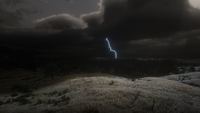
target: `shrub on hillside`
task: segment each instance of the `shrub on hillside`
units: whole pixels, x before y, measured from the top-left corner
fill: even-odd
[[[81,110],[81,113],[99,113],[99,111],[98,107],[94,106],[87,106],[89,107],[85,107],[85,108]]]
[[[0,102],[0,106],[3,105],[3,101],[1,99]]]
[[[15,102],[19,102],[19,105],[24,105],[30,103],[30,100],[27,99],[23,97],[18,97],[16,98],[15,98],[11,101]]]
[[[55,100],[54,103],[54,105],[58,105],[59,101],[57,100]]]
[[[14,97],[18,96],[18,93],[13,93],[12,92],[11,97]]]
[[[116,82],[112,80],[109,84],[110,85],[112,85]]]
[[[51,104],[52,102],[50,98],[47,102],[47,104]]]
[[[55,95],[59,92],[55,90],[54,91],[49,93],[50,97],[51,96]]]
[[[12,101],[11,100],[10,98],[8,99],[7,99],[5,103],[8,104]]]
[[[25,98],[21,98],[20,101],[19,99],[20,105],[24,105],[30,103],[30,100],[29,100]]]
[[[53,98],[51,102],[53,103],[57,100],[54,99]]]
[[[22,96],[23,97],[28,97],[35,96],[35,94],[33,93],[27,93]]]
[[[38,99],[37,104],[42,104],[44,102],[40,99]]]
[[[65,89],[61,92],[64,94],[69,93],[71,91],[69,89]]]
[[[195,72],[195,70],[194,66],[191,66],[190,70],[193,72]]]
[[[59,96],[63,95],[63,93],[61,92],[59,92],[58,95]]]

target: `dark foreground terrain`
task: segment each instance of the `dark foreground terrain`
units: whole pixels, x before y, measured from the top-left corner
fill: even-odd
[[[200,72],[191,72],[196,71],[191,68],[200,64],[192,62],[186,62],[169,59],[162,60],[158,59],[153,60],[149,59],[139,60],[135,58],[112,59],[110,58],[94,58],[86,59],[65,57],[51,57],[41,56],[33,57],[29,56],[22,58],[18,56],[7,56],[1,58],[0,79],[0,113],[23,113],[30,112],[34,113],[38,112],[45,113],[64,113],[68,112],[73,113],[108,113],[112,112],[121,113],[138,113],[142,112],[153,113],[159,113],[163,112],[176,113],[178,112],[183,113],[200,113],[200,88],[199,90],[200,82]],[[180,67],[184,71],[179,71],[178,67]],[[187,65],[191,67],[190,69],[186,69]],[[186,71],[190,73],[185,73]]]

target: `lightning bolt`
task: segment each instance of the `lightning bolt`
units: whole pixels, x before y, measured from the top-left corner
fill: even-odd
[[[108,44],[110,51],[111,51],[115,53],[115,59],[117,59],[117,52],[111,48],[109,40],[106,38],[106,40],[108,43]]]

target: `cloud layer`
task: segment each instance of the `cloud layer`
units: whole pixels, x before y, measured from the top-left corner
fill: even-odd
[[[161,37],[161,35],[165,36],[172,33],[187,30],[191,30],[198,29],[200,26],[200,14],[200,10],[192,7],[189,4],[187,0],[111,0],[109,1],[105,0],[101,0],[103,9],[103,16],[104,22],[103,20],[103,25],[108,28],[109,26],[110,30],[109,32],[110,34],[112,30],[112,34],[116,33],[125,34],[132,37],[134,36],[147,37],[145,36],[152,37]]]
[[[39,19],[33,22],[34,24],[34,28],[39,29],[82,29],[87,27],[87,24],[84,23],[83,20],[77,18],[71,15],[67,14],[61,14],[57,15],[53,15],[45,18]]]
[[[7,43],[12,40],[15,45],[20,44],[32,48],[40,49],[40,51],[51,51],[59,53],[63,52],[68,54],[79,55],[108,56],[112,54],[109,50],[105,38],[109,38],[112,48],[117,51],[119,56],[146,57],[154,57],[177,58],[200,58],[200,51],[198,50],[200,41],[200,10],[191,6],[190,5],[187,0],[100,0],[99,4],[100,8],[99,11],[88,13],[90,14],[82,14],[79,18],[66,14],[55,15],[37,20],[33,23],[36,25],[34,27],[38,29],[55,29],[64,30],[64,31],[47,37],[33,38],[27,39],[25,36],[22,41],[16,41],[16,39],[8,39],[0,41],[2,44]]]

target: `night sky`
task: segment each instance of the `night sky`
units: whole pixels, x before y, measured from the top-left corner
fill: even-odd
[[[200,0],[0,0],[0,50],[2,54],[9,50],[16,50],[40,53],[41,54],[48,54],[76,56],[109,57],[114,57],[114,53],[109,51],[107,41],[104,39],[109,38],[112,48],[117,51],[119,57],[146,57],[169,58],[200,58]]]

